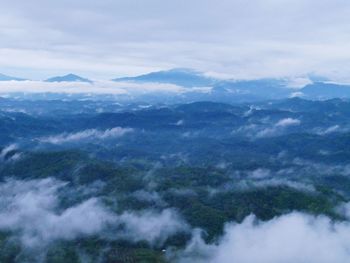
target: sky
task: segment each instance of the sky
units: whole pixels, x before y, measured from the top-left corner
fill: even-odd
[[[106,79],[180,67],[197,69],[213,76],[235,78],[248,78],[296,76],[312,73],[333,78],[344,78],[348,75],[350,67],[350,50],[347,45],[350,41],[350,2],[346,0],[208,0],[122,0],[62,0],[58,1],[38,0],[0,0],[0,73],[34,79],[43,79],[53,75],[60,75],[72,72],[94,79]]]

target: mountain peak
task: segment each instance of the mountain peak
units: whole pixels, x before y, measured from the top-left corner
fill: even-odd
[[[194,69],[188,68],[175,68],[171,69],[162,71],[159,72],[166,72],[181,73],[194,74],[198,75],[202,75],[202,73],[201,72]]]
[[[92,81],[86,78],[81,77],[77,75],[71,73],[63,76],[58,76],[50,78],[44,81],[49,82],[81,82],[92,83]]]

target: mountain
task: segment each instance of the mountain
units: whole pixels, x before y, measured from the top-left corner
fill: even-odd
[[[69,75],[59,76],[53,77],[46,80],[44,81],[49,82],[81,82],[92,83],[92,81],[86,78],[84,78],[74,74],[67,74]]]
[[[195,102],[186,104],[180,104],[180,105],[176,107],[176,109],[187,113],[208,112],[216,112],[214,111],[221,112],[232,112],[233,110],[237,110],[238,107],[228,104],[215,102],[209,101],[197,101],[199,102]]]
[[[341,98],[350,98],[350,85],[336,84],[332,83],[320,82],[317,82],[313,83],[306,86],[300,90],[305,98],[310,99],[322,99]]]
[[[328,78],[321,75],[315,74],[316,73],[311,73],[307,75],[307,78],[313,82],[326,82],[331,80],[329,79]]]
[[[294,97],[296,98],[291,98],[279,100],[268,101],[268,103],[264,102],[258,103],[255,105],[262,107],[262,108],[275,109],[277,108],[281,110],[295,112],[304,112],[319,113],[321,112],[325,114],[336,115],[338,118],[344,114],[346,114],[348,117],[350,113],[349,103],[349,99],[344,99],[336,98],[325,100],[308,100],[298,97]]]
[[[190,98],[190,100],[198,100],[198,96],[200,96],[199,100],[230,101],[249,101],[269,99],[284,98],[288,97],[291,91],[285,87],[287,87],[287,82],[283,79],[269,79],[247,80],[221,80],[208,77],[197,71],[189,69],[178,69],[174,69],[166,71],[153,72],[148,74],[132,77],[128,77],[113,79],[113,81],[122,81],[141,82],[168,83],[186,87],[213,87],[211,94],[199,94],[197,91],[192,94],[182,95]]]
[[[190,69],[173,69],[166,71],[159,71],[133,77],[126,77],[113,79],[113,81],[120,82],[122,81],[141,82],[168,83],[186,87],[200,87],[211,86],[220,81],[216,80],[216,79],[205,76],[200,72]]]
[[[250,235],[253,226],[246,227],[245,218],[250,218],[269,227],[292,213],[305,214],[306,225],[312,219],[316,227],[326,220],[336,227],[340,224],[345,225],[344,231],[349,231],[347,219],[339,208],[350,200],[350,183],[348,165],[350,156],[349,111],[339,115],[339,109],[350,109],[350,103],[342,100],[322,101],[308,101],[298,98],[275,102],[264,102],[258,107],[253,104],[226,104],[207,101],[184,104],[145,107],[145,103],[121,105],[114,100],[103,101],[87,100],[7,100],[0,104],[0,177],[1,219],[8,218],[9,225],[0,225],[0,262],[40,262],[70,263],[87,262],[168,262],[163,249],[182,250],[193,238],[191,233],[198,228],[205,230],[207,246],[217,246],[217,240],[225,238],[225,229],[232,224]],[[202,251],[186,255],[200,255],[202,259],[191,259],[186,262],[223,262],[206,258]],[[169,227],[177,226],[174,231],[168,231]],[[54,229],[54,236],[46,234]],[[287,107],[299,111],[288,111]],[[84,224],[88,219],[92,224]],[[262,236],[258,232],[257,241]],[[334,238],[334,231],[329,235]]]
[[[0,81],[13,81],[11,80],[16,81],[21,81],[25,80],[25,79],[14,77],[6,75],[0,73]]]
[[[255,79],[251,80],[231,80],[223,81],[219,84],[215,86],[214,91],[218,92],[222,92],[234,94],[238,97],[242,97],[247,99],[248,97],[252,97],[252,99],[275,99],[284,98],[288,97],[291,91],[288,87],[287,81],[283,79]]]

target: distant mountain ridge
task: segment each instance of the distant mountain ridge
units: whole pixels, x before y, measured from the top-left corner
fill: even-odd
[[[92,81],[86,78],[84,78],[74,74],[69,74],[62,76],[58,76],[50,78],[45,80],[47,82],[80,82],[93,83]]]
[[[0,73],[0,81],[23,81],[26,79],[16,77],[10,76],[3,74]]]
[[[342,98],[350,98],[350,85],[339,84],[324,82],[317,82],[307,85],[300,90],[301,93],[302,91],[302,96],[306,98],[317,99],[321,99]]]
[[[211,86],[217,83],[219,80],[212,78],[206,76],[200,72],[190,69],[180,68],[176,68],[178,69],[173,69],[165,71],[152,72],[150,73],[133,77],[126,77],[113,79],[113,81],[120,82],[124,81],[141,82],[167,83],[187,87],[202,87]]]
[[[313,74],[305,75],[309,81],[305,82],[304,86],[297,89],[291,88],[290,83],[293,83],[293,79],[283,78],[266,78],[246,80],[232,79],[220,79],[208,76],[204,73],[192,69],[182,68],[175,68],[175,69],[153,72],[131,77],[126,77],[111,79],[115,82],[131,82],[140,84],[145,83],[150,83],[172,84],[187,88],[185,93],[181,94],[174,94],[173,98],[164,96],[155,92],[150,92],[144,95],[142,99],[150,99],[160,101],[174,101],[179,100],[186,102],[201,100],[223,102],[237,102],[258,101],[287,98],[295,96],[311,100],[324,100],[336,98],[350,98],[350,84],[340,84],[331,82],[329,79]],[[70,74],[48,78],[44,82],[56,83],[65,82],[77,82],[94,84],[92,80],[71,73]],[[26,79],[0,74],[0,81],[22,81]],[[205,93],[198,89],[193,89],[196,87],[209,87]]]

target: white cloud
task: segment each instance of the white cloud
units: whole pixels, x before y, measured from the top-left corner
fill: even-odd
[[[59,239],[71,240],[77,237],[82,236],[97,234],[103,230],[107,223],[111,223],[114,219],[113,215],[94,198],[85,201],[75,206],[70,207],[61,211],[58,210],[58,201],[57,191],[66,184],[48,178],[43,180],[23,181],[16,181],[10,180],[0,185],[0,193],[1,199],[0,204],[1,208],[0,217],[0,230],[6,230],[13,231],[19,235],[22,243],[27,247],[32,247],[44,245],[51,241]]]
[[[282,186],[291,188],[297,190],[297,191],[314,192],[316,191],[313,185],[303,183],[284,179],[270,178],[272,179],[254,180],[256,181],[250,180],[241,180],[235,187],[242,190],[248,190],[248,191],[255,188],[260,188],[275,187]]]
[[[126,134],[135,131],[131,128],[114,127],[116,128],[109,129],[102,131],[95,129],[90,129],[74,133],[64,133],[62,134],[45,137],[39,138],[38,140],[43,143],[60,144],[76,142],[78,142],[86,140],[92,140],[97,139],[102,140],[107,139],[118,138]]]
[[[254,179],[263,179],[267,177],[271,176],[271,171],[269,169],[259,168],[255,170],[254,170],[248,174],[248,176]]]
[[[344,132],[343,133],[348,131],[350,129],[343,127],[338,126],[340,125],[334,125],[329,127],[324,129],[325,128],[318,128],[314,130],[316,130],[316,134],[321,135],[326,135],[334,133],[340,133]]]
[[[259,262],[264,263],[327,263],[331,262],[344,263],[348,262],[350,255],[350,224],[347,222],[332,222],[332,220],[324,216],[320,216],[316,217],[299,213],[293,213],[287,215],[281,216],[266,222],[257,221],[254,216],[249,216],[240,224],[231,223],[226,225],[224,234],[216,243],[208,245],[204,243],[197,231],[185,250],[181,253],[176,262],[187,263],[193,262],[224,263],[238,262],[243,263]]]
[[[119,215],[114,213],[110,210],[97,198],[91,198],[73,206],[65,208],[60,208],[60,193],[64,193],[66,183],[49,178],[48,179],[24,181],[9,180],[0,184],[0,230],[11,231],[14,235],[18,236],[23,246],[27,248],[32,248],[44,246],[53,241],[58,240],[72,240],[76,238],[84,236],[97,235],[114,240],[121,239],[126,239],[132,242],[137,242],[143,240],[147,241],[153,245],[160,245],[170,236],[182,231],[188,231],[188,225],[176,211],[172,209],[166,209],[162,211],[153,211],[147,210],[136,212],[130,210]],[[68,194],[74,194],[72,191]]]
[[[270,137],[278,135],[286,128],[292,126],[296,126],[301,124],[301,121],[297,119],[289,118],[285,118],[280,120],[271,127],[266,128],[261,130],[256,133],[256,137],[260,138],[263,137]]]
[[[293,126],[297,126],[301,124],[301,122],[299,119],[289,118],[285,118],[281,119],[274,123],[272,123],[269,117],[259,119],[260,123],[249,123],[238,128],[233,130],[231,134],[239,134],[243,136],[254,138],[260,138],[276,136],[283,134],[289,127]],[[252,107],[243,115],[248,118],[253,112],[255,110],[259,110]]]
[[[282,119],[276,123],[276,126],[281,127],[285,127],[289,126],[300,125],[300,120],[291,118],[284,118],[286,119]]]
[[[2,149],[0,153],[0,161],[4,161],[6,157],[6,155],[12,151],[16,150],[17,149],[17,145],[15,144],[11,144],[7,146]],[[10,158],[12,159],[15,155]],[[18,154],[17,155],[18,157]]]
[[[173,93],[184,93],[194,91],[172,84],[148,83],[118,82],[108,81],[97,81],[91,84],[82,82],[61,82],[59,83],[55,82],[33,81],[0,81],[0,94],[17,93],[56,93],[79,94],[83,93],[86,94],[103,94],[126,95],[140,95],[154,92]],[[207,92],[207,89],[197,89],[198,92]]]
[[[311,173],[323,175],[332,175],[336,174],[345,176],[349,176],[350,174],[350,165],[348,164],[336,165],[332,165],[321,163],[311,161],[299,158],[295,158],[292,163],[295,164],[294,169],[298,169],[296,168],[302,169],[299,172],[312,174]],[[326,152],[327,154],[331,154],[331,152]]]
[[[138,212],[125,212],[118,217],[118,222],[126,227],[124,229],[119,235],[122,237],[135,242],[145,240],[152,244],[162,244],[168,237],[180,232],[188,231],[189,227],[187,224],[175,210],[170,209],[166,209],[160,212],[149,211],[149,210]]]
[[[304,87],[309,84],[312,84],[312,82],[309,78],[305,77],[298,77],[290,79],[289,78],[287,86],[294,89],[299,89]],[[297,95],[301,96],[302,93],[297,91],[293,93],[295,98],[295,95]]]
[[[182,126],[184,124],[184,120],[180,119],[182,120],[178,120],[175,124],[177,126]]]
[[[289,97],[292,98],[302,97],[305,95],[301,92],[292,92]]]

